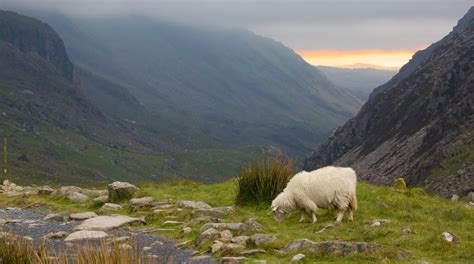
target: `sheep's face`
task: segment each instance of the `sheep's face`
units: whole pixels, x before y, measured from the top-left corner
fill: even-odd
[[[284,219],[285,213],[285,212],[277,207],[273,207],[275,208],[272,208],[273,216],[274,214],[274,219],[279,222],[280,222]]]

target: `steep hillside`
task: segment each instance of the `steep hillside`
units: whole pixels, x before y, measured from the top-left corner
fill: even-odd
[[[433,49],[430,56],[411,74],[390,90],[372,97],[363,107],[357,116],[340,128],[306,160],[305,169],[312,169],[329,164],[335,164],[353,166],[358,172],[360,178],[376,184],[391,184],[394,178],[402,177],[412,186],[423,186],[440,195],[449,196],[456,192],[463,196],[474,189],[474,101],[474,23],[470,22],[463,31],[453,33]]]
[[[324,73],[330,81],[336,85],[347,89],[351,91],[361,100],[366,101],[373,90],[376,87],[387,82],[392,77],[396,74],[396,71],[383,70],[370,68],[342,68],[323,66],[317,66],[317,69]]]
[[[82,71],[115,84],[116,88],[127,92],[137,100],[138,104],[151,113],[152,118],[128,116],[120,103],[109,105],[97,102],[103,112],[110,116],[121,112],[119,118],[133,120],[140,126],[153,130],[164,142],[171,142],[175,150],[194,149],[213,147],[239,147],[245,145],[274,146],[297,155],[302,155],[319,142],[335,127],[350,118],[358,109],[362,102],[349,92],[333,85],[317,70],[305,62],[291,50],[279,43],[245,31],[200,28],[180,25],[138,17],[100,18],[90,19],[68,18],[55,14],[41,14],[40,17],[55,27],[64,40],[73,61]],[[92,98],[102,98],[95,93],[103,93],[100,87],[91,84],[85,88]],[[111,85],[106,89],[115,89]]]
[[[380,93],[388,90],[397,85],[415,71],[422,65],[423,65],[433,52],[438,46],[442,46],[449,41],[454,37],[460,32],[464,30],[474,19],[474,7],[471,7],[466,14],[458,23],[448,35],[439,41],[431,45],[427,48],[423,50],[416,52],[410,61],[400,69],[399,73],[396,74],[391,80],[376,88],[375,88],[370,97],[372,97]]]

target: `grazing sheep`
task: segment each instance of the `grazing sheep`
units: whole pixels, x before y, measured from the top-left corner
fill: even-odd
[[[348,168],[328,166],[320,169],[309,172],[303,171],[295,175],[289,182],[286,187],[272,202],[272,210],[277,221],[282,221],[285,214],[301,209],[305,210],[312,213],[313,223],[317,221],[315,214],[318,208],[329,209],[339,209],[336,220],[337,222],[341,222],[345,211],[349,209],[349,221],[353,222],[353,210],[357,210],[356,186],[357,182],[356,173],[352,168]],[[304,220],[304,212],[303,210],[300,222]]]

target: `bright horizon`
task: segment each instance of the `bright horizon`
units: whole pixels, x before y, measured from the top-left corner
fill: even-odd
[[[415,52],[424,48],[421,48],[413,50],[359,50],[353,51],[331,50],[304,50],[296,51],[304,60],[313,65],[318,66],[327,66],[348,68],[352,65],[363,64],[378,66],[382,68],[393,70],[398,70],[409,61]]]

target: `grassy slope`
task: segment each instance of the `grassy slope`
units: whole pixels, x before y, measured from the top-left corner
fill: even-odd
[[[332,239],[343,241],[363,241],[380,243],[388,246],[385,250],[371,255],[359,255],[342,258],[330,256],[308,256],[303,263],[324,262],[354,262],[358,263],[379,262],[388,257],[390,263],[404,262],[396,258],[397,253],[406,251],[410,253],[409,263],[424,260],[434,263],[465,263],[474,260],[474,211],[464,208],[461,202],[454,203],[443,199],[424,195],[417,188],[406,192],[396,192],[393,188],[376,186],[360,183],[358,188],[359,208],[355,215],[354,223],[345,222],[319,234],[314,233],[332,222],[336,212],[319,211],[318,222],[314,225],[307,223],[297,223],[300,214],[295,214],[280,223],[275,222],[268,207],[236,207],[236,212],[224,218],[228,222],[243,221],[249,218],[255,218],[266,227],[265,232],[278,234],[278,240],[266,246],[269,254],[255,257],[268,260],[272,263],[287,263],[292,256],[281,257],[274,255],[272,249],[276,249],[295,239],[306,238],[316,241],[324,241]],[[154,196],[157,200],[170,199],[183,199],[202,200],[214,206],[232,205],[235,198],[235,186],[233,181],[210,185],[203,185],[182,181],[156,185],[142,185],[140,196]],[[60,201],[49,198],[8,198],[0,196],[0,206],[13,205],[27,206],[36,203],[43,204],[56,210],[75,212],[97,209],[95,205],[81,206],[65,201]],[[193,240],[201,226],[193,226],[193,233],[186,235],[173,232],[159,234],[179,241]],[[148,215],[147,219],[149,223],[148,228],[165,227],[160,224],[169,218]],[[452,233],[459,239],[459,243],[451,244],[444,241],[440,236],[445,231]],[[391,223],[377,228],[369,226],[373,219],[389,219]],[[189,220],[189,213],[181,213],[171,220]],[[405,234],[400,230],[410,227],[413,233]],[[145,211],[132,213],[138,215],[147,215]],[[130,213],[126,208],[122,213]]]

